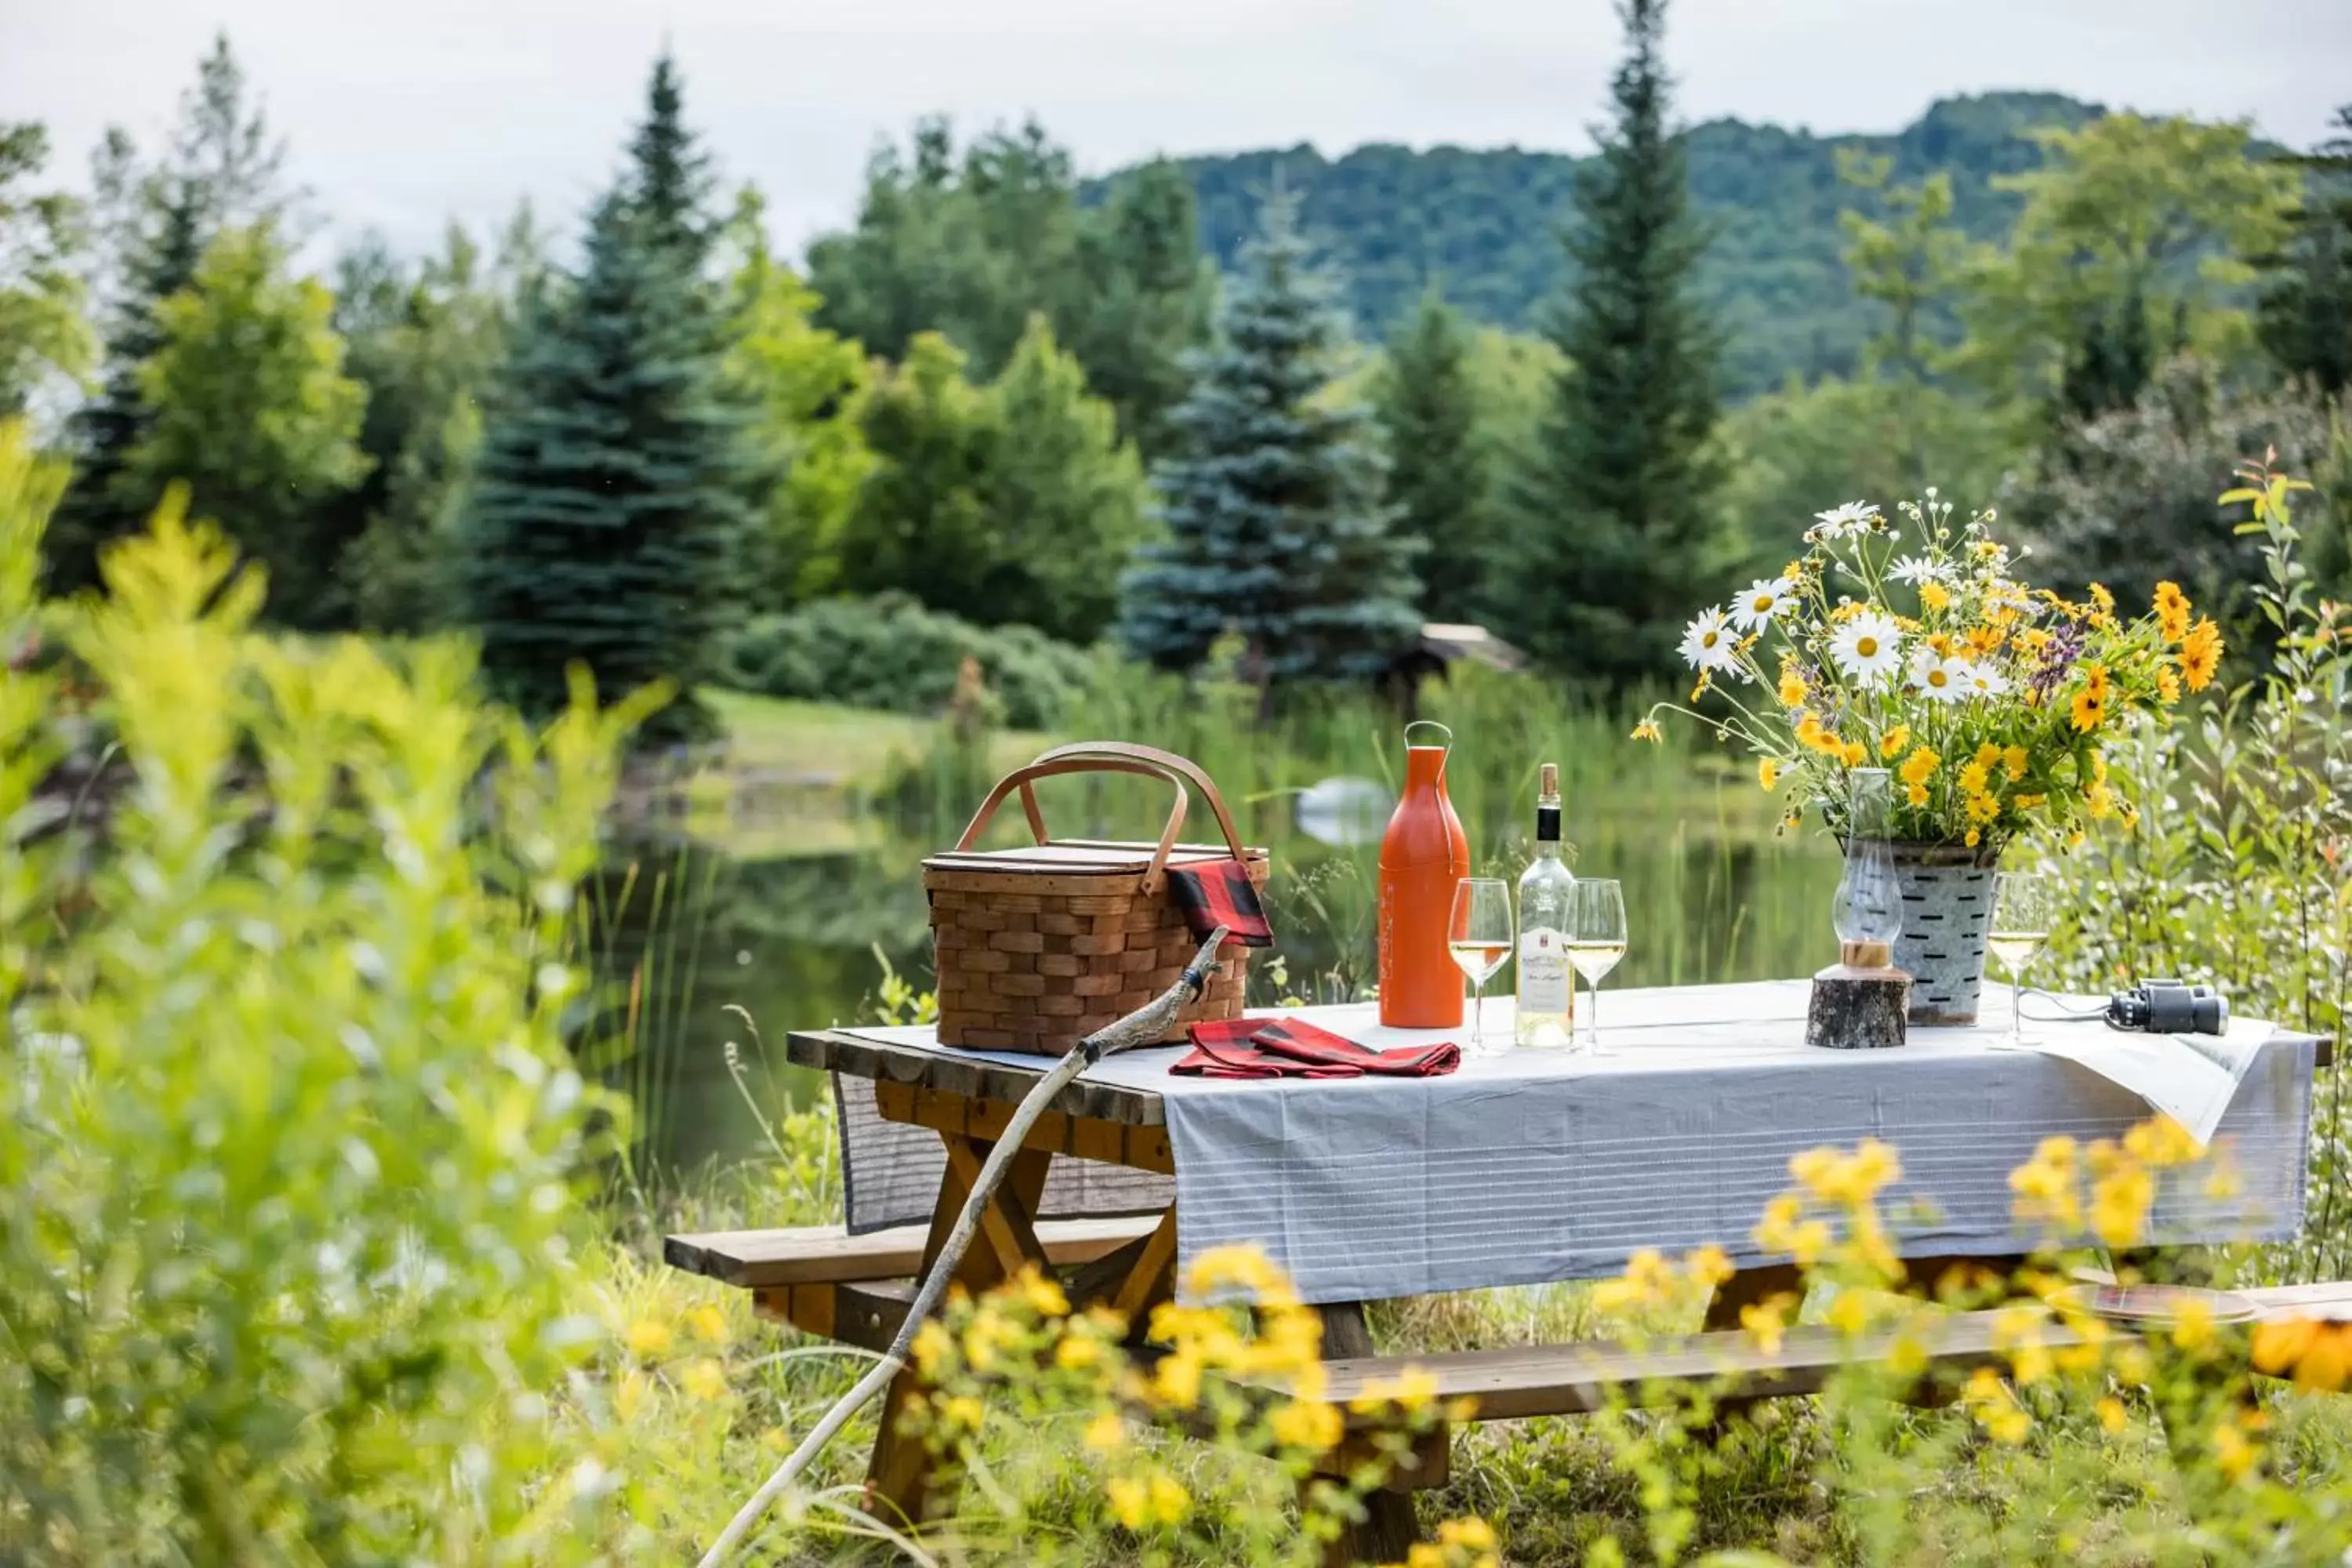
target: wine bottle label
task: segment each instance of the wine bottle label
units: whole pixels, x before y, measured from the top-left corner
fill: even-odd
[[[1523,931],[1518,945],[1517,1005],[1522,1016],[1565,1014],[1570,1008],[1570,972],[1563,933],[1551,928],[1539,926]]]
[[[1539,806],[1538,810],[1536,837],[1539,842],[1557,845],[1561,840],[1561,807],[1556,806]]]

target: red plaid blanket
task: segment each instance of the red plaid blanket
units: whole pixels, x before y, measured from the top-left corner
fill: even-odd
[[[1195,938],[1203,941],[1221,924],[1228,928],[1228,942],[1249,947],[1272,946],[1272,933],[1256,889],[1241,862],[1230,858],[1167,869],[1169,892],[1183,913]]]

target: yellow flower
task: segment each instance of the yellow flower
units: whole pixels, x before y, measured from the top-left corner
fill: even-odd
[[[1752,1337],[1765,1355],[1777,1355],[1785,1339],[1787,1311],[1796,1300],[1792,1293],[1776,1293],[1761,1302],[1741,1307],[1739,1314],[1742,1326]]]
[[[1989,825],[1999,817],[2001,808],[1998,799],[1988,794],[1976,794],[1969,796],[1966,802],[1966,812],[1969,821],[1979,826]]]
[[[2182,694],[2180,678],[2172,666],[2168,663],[2158,666],[2157,672],[2158,691],[2160,701],[2168,704],[2176,703]]]
[[[2201,690],[2214,679],[2224,646],[2220,629],[2209,616],[2198,621],[2182,644],[2180,654],[2181,671],[2189,691]]]
[[[1907,725],[1898,724],[1887,732],[1880,741],[1880,754],[1883,759],[1892,759],[1908,744],[1910,733]]]
[[[1899,769],[1899,776],[1907,784],[1922,787],[1934,773],[1941,760],[1936,752],[1923,745],[1914,750],[1906,759]]]
[[[2075,695],[2072,704],[2071,721],[2075,730],[2086,733],[2098,728],[2105,715],[2104,694],[2086,688]]]
[[[2085,667],[2085,679],[2086,688],[2093,692],[2104,702],[2110,690],[2110,672],[2103,662],[2092,662]]]
[[[2008,634],[1998,626],[1988,625],[1972,628],[1966,634],[1966,647],[1972,657],[1985,659],[2000,649],[2007,640]]]
[[[1951,602],[1950,594],[1939,584],[1930,580],[1920,583],[1918,591],[1922,607],[1930,612],[1939,612],[1948,608]]]
[[[2127,1426],[2127,1412],[2121,1400],[2110,1394],[2098,1399],[2095,1408],[2102,1426],[2110,1435],[2120,1435]]]
[[[1180,1351],[1161,1359],[1154,1370],[1153,1391],[1163,1405],[1176,1409],[1190,1410],[1198,1403],[1204,1369],[1203,1363],[1197,1355]]]
[[[724,1343],[730,1337],[726,1316],[716,1304],[706,1304],[696,1309],[688,1314],[688,1321],[698,1337],[709,1343]]]
[[[1803,679],[1793,667],[1784,665],[1780,675],[1778,686],[1778,697],[1784,707],[1794,708],[1801,705],[1806,700],[1807,689]]]
[[[1707,1289],[1730,1279],[1736,1270],[1727,1254],[1718,1247],[1709,1245],[1695,1249],[1685,1257],[1684,1271],[1695,1286]]]
[[[1493,1529],[1484,1519],[1473,1516],[1442,1523],[1439,1528],[1439,1544],[1459,1546],[1474,1552],[1493,1552],[1498,1544]]]
[[[2178,643],[2187,635],[2191,609],[2190,603],[2177,583],[2168,580],[2158,583],[2154,595],[2153,607],[2159,620],[2161,632],[2167,641]]]
[[[645,1319],[632,1322],[626,1332],[625,1341],[628,1351],[641,1359],[652,1359],[666,1353],[674,1342],[673,1331],[667,1324],[654,1320]]]
[[[1990,777],[1990,768],[1979,758],[1964,765],[1958,774],[1958,785],[1965,794],[1979,795],[1985,792]]]
[[[2015,808],[2021,812],[2033,810],[2044,805],[2047,799],[2046,795],[2038,794],[2018,795],[2013,797],[2012,804]]]
[[[1758,770],[1759,784],[1764,790],[1770,791],[1777,787],[1780,765],[1778,759],[1768,755],[1759,760]]]
[[[985,1406],[976,1395],[960,1394],[940,1400],[939,1407],[942,1419],[950,1426],[976,1433],[985,1422]]]
[[[2012,1447],[2021,1445],[2030,1434],[2032,1424],[2031,1416],[2020,1406],[2011,1404],[1992,1414],[1984,1424],[1989,1434],[1998,1441]]]
[[[2159,1114],[2134,1125],[2125,1134],[2121,1144],[2127,1154],[2152,1166],[2162,1167],[2184,1164],[2200,1158],[2205,1149],[2180,1121],[2168,1115]]]
[[[1101,1342],[1088,1335],[1066,1331],[1056,1343],[1055,1356],[1056,1366],[1066,1371],[1083,1371],[1097,1365],[1101,1359]]]
[[[1870,1319],[1868,1303],[1862,1290],[1848,1289],[1840,1290],[1826,1312],[1829,1322],[1842,1335],[1849,1338],[1860,1334],[1867,1328]]]
[[[2092,1197],[2091,1226],[2101,1241],[2110,1247],[2126,1247],[2137,1242],[2154,1195],[2152,1179],[2144,1168],[2134,1164],[2116,1169],[2095,1183]]]
[[[1916,807],[1924,806],[1928,804],[1929,795],[1927,787],[1923,784],[1911,784],[1906,785],[1906,795],[1908,804]]]
[[[1180,1523],[1190,1510],[1192,1500],[1184,1487],[1164,1473],[1154,1472],[1149,1482],[1151,1511],[1156,1521],[1165,1526]]]
[[[1121,1526],[1132,1531],[1143,1529],[1150,1518],[1150,1492],[1145,1482],[1136,1477],[1113,1477],[1106,1485],[1106,1494],[1113,1517]]]
[[[1360,1414],[1379,1414],[1391,1402],[1408,1415],[1424,1409],[1434,1401],[1438,1386],[1435,1375],[1420,1367],[1408,1364],[1393,1381],[1373,1379],[1364,1384],[1358,1398],[1350,1403],[1350,1408]]]
[[[953,1352],[954,1341],[949,1331],[935,1319],[927,1319],[912,1342],[910,1353],[919,1376],[926,1382],[936,1381],[940,1363]]]
[[[1982,833],[1980,828],[1971,826],[1967,831],[1964,837],[1965,846],[1972,848],[1978,847],[1981,840]]]
[[[2200,1300],[2191,1298],[2183,1304],[2171,1330],[2172,1342],[2180,1349],[2194,1352],[2209,1347],[2215,1340],[2211,1310]]]
[[[2002,764],[2008,777],[2012,783],[2021,780],[2028,770],[2030,760],[2026,747],[2011,744],[2002,754]]]
[[[1042,1317],[1062,1317],[1069,1312],[1069,1302],[1058,1283],[1038,1272],[1034,1266],[1024,1270],[1017,1282],[1021,1293],[1033,1310]]]
[[[2102,584],[2095,582],[2089,584],[2089,593],[2100,615],[2111,615],[2116,607],[2113,594]]]
[[[1321,1453],[1336,1446],[1341,1437],[1343,1422],[1337,1407],[1320,1402],[1291,1401],[1276,1408],[1270,1420],[1270,1430],[1276,1442],[1285,1447]]]
[[[1858,767],[1868,759],[1867,748],[1859,742],[1846,742],[1843,746],[1842,759],[1848,767]]]
[[[1645,720],[1636,725],[1630,738],[1638,741],[1645,741],[1654,743],[1660,742],[1663,738],[1657,726],[1654,722]]]
[[[2225,1418],[2215,1426],[2211,1439],[2217,1464],[2231,1481],[2242,1480],[2259,1463],[2260,1448],[2249,1440],[2234,1422]]]
[[[633,1368],[625,1373],[614,1391],[614,1411],[624,1424],[633,1420],[636,1412],[651,1391],[652,1380],[643,1371]]]
[[[708,1357],[696,1360],[686,1368],[682,1377],[683,1385],[691,1397],[707,1402],[718,1400],[726,1394],[728,1387],[724,1372],[718,1361]]]
[[[2315,1320],[2300,1318],[2265,1321],[2258,1324],[2252,1333],[2250,1349],[2251,1362],[2256,1370],[2273,1375],[2285,1375],[2298,1364],[2323,1331],[2323,1325]]]
[[[1125,1424],[1118,1412],[1114,1409],[1100,1410],[1088,1423],[1082,1433],[1083,1445],[1091,1452],[1107,1455],[1118,1452],[1124,1448],[1128,1441]]]

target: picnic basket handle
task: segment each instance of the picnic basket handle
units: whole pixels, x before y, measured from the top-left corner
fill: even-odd
[[[1199,791],[1212,809],[1229,849],[1237,861],[1246,861],[1246,853],[1219,790],[1204,773],[1187,759],[1158,749],[1125,742],[1090,741],[1052,749],[1003,778],[986,797],[954,847],[958,852],[969,849],[1006,797],[1017,789],[1034,838],[1040,844],[1051,841],[1031,784],[1038,778],[1088,772],[1117,772],[1162,779],[1175,791],[1171,813],[1139,888],[1145,893],[1156,892],[1162,882],[1165,864],[1186,817],[1189,800],[1188,784]]]

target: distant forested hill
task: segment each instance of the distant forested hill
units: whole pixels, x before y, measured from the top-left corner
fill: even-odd
[[[1841,261],[1840,210],[1868,199],[1837,180],[1836,150],[1846,146],[1892,157],[1897,183],[1947,171],[1954,183],[1957,222],[1972,237],[1990,240],[2005,233],[2018,203],[1990,185],[1992,176],[2034,168],[2040,153],[2029,132],[2045,125],[2074,126],[2103,112],[2098,107],[2050,92],[1999,92],[1937,101],[1915,123],[1895,134],[1827,137],[1736,121],[1706,121],[1689,132],[1689,169],[1695,205],[1714,229],[1705,281],[1726,340],[1725,390],[1736,397],[1769,388],[1788,373],[1849,372],[1872,325],[1871,304],[1854,298]],[[1276,176],[1300,196],[1306,226],[1344,274],[1359,332],[1379,337],[1434,277],[1452,301],[1482,320],[1512,328],[1530,328],[1558,279],[1559,250],[1555,236],[1580,160],[1554,153],[1370,144],[1330,161],[1311,146],[1183,159],[1198,191],[1203,243],[1222,266],[1230,266]]]

